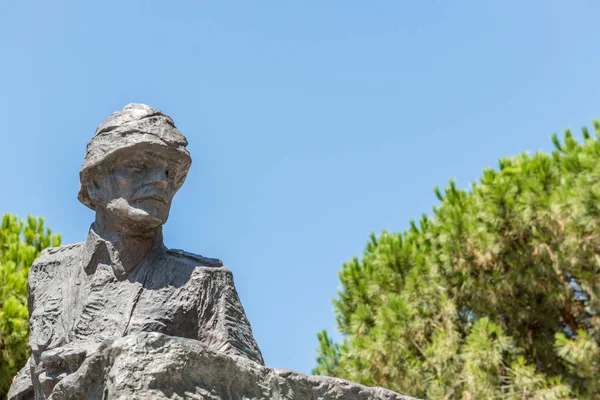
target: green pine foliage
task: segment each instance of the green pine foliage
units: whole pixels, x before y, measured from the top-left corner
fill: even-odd
[[[5,398],[13,377],[25,363],[29,356],[28,336],[29,332],[29,319],[27,305],[27,274],[33,262],[44,248],[60,245],[60,235],[52,234],[50,229],[44,229],[44,218],[27,217],[27,221],[18,220],[16,216],[4,214],[0,228],[0,398]]]
[[[582,144],[567,130],[561,141],[553,134],[554,153],[523,154],[511,159],[501,159],[497,170],[485,169],[479,183],[473,183],[470,190],[459,190],[452,180],[444,191],[434,189],[441,204],[435,208],[433,217],[423,216],[418,224],[411,222],[409,230],[399,233],[382,232],[379,236],[372,235],[362,256],[345,263],[340,273],[341,289],[334,303],[339,329],[344,336],[343,343],[334,343],[324,330],[320,334],[316,373],[340,377],[370,385],[383,386],[402,393],[430,399],[600,399],[600,123],[595,121],[596,138],[584,128]]]

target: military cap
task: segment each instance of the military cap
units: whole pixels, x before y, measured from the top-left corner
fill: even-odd
[[[121,110],[115,113],[98,126],[92,139],[87,145],[85,158],[80,171],[80,190],[77,198],[89,208],[94,209],[87,188],[90,177],[94,170],[102,167],[107,160],[125,151],[141,151],[145,148],[156,147],[159,153],[164,155],[176,172],[175,177],[176,189],[180,188],[184,182],[191,164],[191,157],[186,148],[188,143],[185,137],[176,127],[172,119],[167,115],[153,108],[143,104],[128,104]]]

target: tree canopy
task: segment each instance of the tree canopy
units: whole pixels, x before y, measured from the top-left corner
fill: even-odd
[[[591,399],[600,396],[600,165],[600,122],[594,121],[595,138],[583,127],[580,142],[567,130],[562,140],[552,136],[556,150],[549,154],[541,152],[500,159],[498,169],[484,169],[482,178],[468,190],[458,189],[453,181],[443,190],[433,189],[440,202],[430,217],[424,215],[405,232],[372,234],[362,256],[345,263],[340,273],[341,288],[334,303],[338,326],[345,339],[335,344],[325,330],[320,333],[316,373],[336,376],[370,385],[379,385],[406,394],[427,399]]]
[[[60,245],[61,235],[53,234],[49,228],[45,230],[43,218],[36,218],[29,216],[26,221],[20,220],[15,216],[8,214],[4,214],[0,228],[0,398],[5,398],[13,377],[28,359],[30,350],[28,345],[29,323],[27,304],[27,275],[32,264],[44,248]]]

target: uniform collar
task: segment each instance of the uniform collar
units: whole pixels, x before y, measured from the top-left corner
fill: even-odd
[[[90,275],[95,273],[98,264],[102,263],[110,266],[117,280],[122,280],[132,271],[148,260],[154,259],[156,255],[164,250],[164,246],[161,241],[155,245],[141,261],[135,266],[129,270],[125,268],[118,251],[115,248],[112,243],[101,238],[94,230],[94,224],[90,228],[86,242],[82,245],[81,264],[86,274]]]

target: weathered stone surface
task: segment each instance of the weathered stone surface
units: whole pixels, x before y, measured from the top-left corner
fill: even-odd
[[[289,370],[268,368],[242,357],[226,355],[207,346],[196,340],[177,338],[157,333],[140,333],[104,343],[93,355],[88,357],[77,372],[65,378],[56,386],[51,400],[97,399],[190,399],[223,400],[247,399],[260,400],[322,400],[333,399],[356,400],[405,400],[412,399],[381,388],[370,388],[340,379],[321,376],[308,376]]]
[[[400,399],[404,397],[382,389],[371,389],[333,378],[305,376],[294,372],[264,368],[262,356],[235,288],[232,275],[219,260],[167,248],[163,245],[162,226],[167,220],[173,198],[185,181],[191,162],[186,139],[169,116],[144,104],[130,104],[100,124],[88,146],[80,174],[79,200],[97,213],[85,242],[45,250],[32,266],[28,278],[28,299],[32,356],[16,377],[9,392],[9,400],[52,399],[188,398],[215,399]]]
[[[89,178],[97,168],[110,168],[115,162],[121,152],[142,151],[149,148],[159,149],[161,158],[169,160],[174,174],[172,178],[178,190],[183,184],[191,164],[190,155],[186,148],[188,143],[186,138],[176,127],[172,119],[167,115],[153,108],[143,104],[129,104],[119,111],[115,113],[98,126],[92,139],[87,145],[85,158],[80,171],[80,177],[81,185],[78,197],[81,202],[90,208],[95,209],[88,192]]]
[[[32,266],[28,277],[28,299],[32,356],[17,377],[10,392],[13,399],[48,398],[53,392],[54,386],[71,373],[77,371],[86,354],[104,340],[149,331],[198,340],[222,352],[245,357],[262,364],[262,356],[235,288],[232,275],[219,260],[167,248],[163,245],[162,225],[167,221],[173,198],[184,182],[191,163],[186,139],[169,116],[144,104],[131,104],[115,113],[99,126],[88,146],[80,173],[81,188],[78,197],[81,202],[95,211],[95,218],[85,242],[45,250]]]

